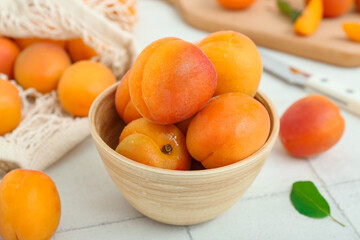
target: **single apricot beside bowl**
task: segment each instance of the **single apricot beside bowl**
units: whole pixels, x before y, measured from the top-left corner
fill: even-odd
[[[195,45],[177,38],[170,37],[158,40],[152,43],[143,50],[137,58],[131,70],[129,83],[130,95],[133,103],[141,115],[152,122],[160,124],[172,124],[186,119],[190,117],[200,110],[208,101],[212,96],[216,88],[217,78],[215,68],[206,55]]]
[[[187,150],[185,137],[177,127],[173,125],[161,125],[152,123],[144,118],[141,118],[133,121],[124,128],[119,138],[119,144],[116,149],[117,152],[126,157],[133,160],[153,167],[176,170],[189,170],[191,165],[191,158]]]
[[[133,104],[130,97],[129,88],[129,81],[130,71],[128,71],[123,77],[118,86],[116,91],[115,98],[115,106],[118,113],[121,118],[127,123],[129,123],[134,120],[142,117]]]
[[[35,88],[39,92],[44,94],[56,89],[59,80],[63,72],[71,63],[70,59],[65,50],[53,44],[47,43],[35,43],[22,51],[19,55],[15,63],[14,74],[17,81],[24,89]]]
[[[64,109],[69,113],[73,115],[82,117],[87,116],[92,103],[98,95],[110,86],[116,83],[116,79],[111,70],[102,64],[86,60],[75,63],[65,70],[58,84],[58,94],[60,102]]]
[[[217,87],[214,95],[218,95],[231,92],[241,92],[253,97],[255,94],[259,85],[262,73],[262,61],[257,48],[253,41],[243,34],[231,31],[220,31],[211,34],[203,39],[199,44],[200,49],[208,56],[215,67],[218,76]]]
[[[82,60],[87,60],[92,58],[93,57],[97,56],[97,55],[96,51],[92,48],[86,45],[81,38],[76,38],[78,39],[72,39],[67,41],[66,44],[66,48],[72,60],[75,62]]]
[[[27,47],[36,43],[48,43],[56,45],[64,49],[65,49],[66,40],[57,40],[45,38],[39,38],[33,37],[35,38],[15,38],[14,40],[16,43],[20,48],[20,49],[24,49]]]
[[[0,132],[0,136],[12,131],[18,126],[21,121],[21,110],[22,106],[20,97],[17,89],[9,80],[0,79]]]
[[[18,169],[10,172],[3,178],[0,184],[0,235],[3,240],[46,240],[50,239],[57,229],[60,220],[61,212],[61,207],[60,198],[54,182],[44,173],[39,171]]]
[[[311,95],[297,101],[287,109],[281,118],[280,123],[280,129],[279,136],[282,143],[286,150],[293,155],[299,157],[308,157],[317,155],[329,149],[339,141],[344,131],[345,123],[338,107],[326,97],[319,95]]]
[[[230,10],[239,10],[247,8],[255,2],[255,0],[217,0],[218,3],[223,7]]]
[[[4,37],[0,37],[0,73],[6,74],[7,75],[9,79],[11,79],[13,75],[13,70],[15,61],[20,51],[18,47],[14,42],[9,39]]]
[[[356,42],[360,43],[360,22],[344,22],[343,25],[343,29],[345,32],[348,38],[353,41]]]
[[[261,103],[245,94],[241,93],[227,93],[213,98],[192,120],[187,131],[186,142],[188,150],[192,157],[201,162],[205,168],[213,168],[225,166],[239,161],[251,155],[263,146],[267,139],[270,131],[270,118],[266,109]]]

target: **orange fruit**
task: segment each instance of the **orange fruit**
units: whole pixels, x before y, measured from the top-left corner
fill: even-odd
[[[12,41],[9,39],[4,37],[0,37],[0,73],[6,74],[7,75],[9,79],[11,79],[13,75],[13,70],[15,61],[20,51],[16,44]]]
[[[188,128],[186,138],[186,144],[189,152],[193,158],[201,162],[205,168],[214,168],[228,165],[239,161],[251,155],[263,146],[267,139],[270,131],[270,118],[268,112],[262,104],[253,98],[241,93],[226,93],[213,98],[192,120]]]
[[[350,40],[354,41],[355,42],[359,42],[360,44],[360,22],[346,22],[344,23],[343,24],[343,29]]]
[[[217,75],[217,84],[215,92],[215,95],[218,95],[231,92],[241,92],[254,97],[260,82],[262,73],[262,61],[258,49],[252,40],[243,34],[231,31],[220,31],[211,34],[204,38],[198,45],[201,50],[207,55],[215,67]]]
[[[48,240],[55,232],[59,224],[61,213],[61,207],[60,198],[56,186],[49,176],[42,172],[30,170],[17,169],[10,172],[3,178],[0,184],[0,235],[3,240]]]
[[[18,38],[14,39],[14,40],[18,46],[22,49],[24,49],[27,47],[36,43],[48,43],[56,45],[64,49],[65,47],[65,40],[58,40],[42,38],[37,38],[33,37],[35,38]]]
[[[279,136],[282,143],[288,152],[295,156],[302,157],[307,157],[319,154],[329,149],[339,141],[344,131],[345,123],[339,109],[335,104],[325,97],[320,95],[311,95],[297,101],[287,109],[281,118]]]
[[[116,82],[116,79],[112,72],[105,66],[99,63],[86,60],[80,61],[67,68],[62,75],[58,85],[58,95],[61,103],[65,110],[71,114],[77,116],[87,116],[91,105],[97,96],[107,88]]]
[[[53,44],[47,43],[36,43],[23,50],[19,55],[15,63],[14,73],[17,81],[24,89],[31,88],[35,88],[38,92],[47,93],[56,89],[59,79],[63,72],[71,63],[70,59],[65,50]]]
[[[126,157],[138,162],[151,166],[161,168],[177,170],[190,170],[191,158],[186,148],[186,144],[185,137],[177,127],[173,125],[160,125],[149,122],[144,117],[130,122],[123,130],[119,139],[119,144],[116,149],[117,152]]]
[[[117,88],[115,96],[115,106],[118,113],[121,118],[127,123],[129,123],[134,120],[142,117],[135,107],[131,100],[129,90],[129,83],[130,69],[123,77],[120,83]]]
[[[218,3],[222,6],[227,9],[233,10],[237,10],[244,9],[248,7],[254,3],[256,1],[254,0],[217,0]]]
[[[301,14],[296,20],[294,24],[294,30],[296,34],[306,36],[312,35],[318,28],[322,20],[323,14],[323,1],[321,0],[310,0],[308,4]]]
[[[68,51],[71,58],[74,62],[82,60],[87,60],[92,58],[93,57],[97,56],[97,54],[95,50],[85,44],[81,38],[77,38],[77,39],[68,40],[66,44],[66,47]]]
[[[323,6],[323,16],[328,18],[337,17],[342,15],[349,11],[353,6],[354,2],[354,0],[322,0]],[[306,4],[307,4],[311,1],[309,0],[305,0]]]
[[[10,132],[16,128],[19,124],[21,120],[21,100],[17,89],[9,80],[0,79],[0,135]]]

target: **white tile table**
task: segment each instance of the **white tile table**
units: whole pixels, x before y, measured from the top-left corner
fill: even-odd
[[[345,240],[360,239],[360,118],[343,111],[342,113],[346,121],[346,130],[341,142],[328,152],[312,159],[296,159],[287,154],[279,142],[275,146],[262,171],[247,193],[228,211],[212,221],[194,226],[186,227],[165,225],[146,218],[131,207],[116,188],[106,171],[90,137],[75,148],[62,159],[45,171],[56,183],[62,199],[62,219],[54,240],[86,240],[97,239],[101,240],[124,239],[183,239],[187,240],[234,239],[272,239],[276,240],[287,239],[299,240],[308,239],[334,239]],[[141,0],[139,8],[140,19],[135,32],[140,50],[153,41],[166,36],[174,36],[193,42],[201,39],[209,33],[192,28],[184,23],[176,10],[169,4],[155,0]],[[328,199],[334,217],[343,222],[347,226],[343,228],[328,218],[320,220],[308,218],[297,213],[289,202],[289,193],[293,182],[299,180],[311,180],[315,182],[324,196]],[[261,48],[262,52],[310,72],[332,77],[360,88],[360,68],[348,69],[332,66]],[[301,89],[289,85],[264,72],[260,87],[274,102],[280,114],[292,103],[307,94]]]

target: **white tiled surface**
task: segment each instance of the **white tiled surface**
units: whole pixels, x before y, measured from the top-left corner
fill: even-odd
[[[296,240],[309,239],[334,239],[345,240],[360,239],[360,119],[343,111],[346,122],[346,131],[340,143],[328,152],[310,160],[296,159],[287,154],[279,142],[275,146],[262,171],[246,194],[229,211],[209,222],[189,227],[176,227],[158,223],[143,216],[131,207],[118,191],[106,171],[91,139],[87,139],[46,171],[55,182],[61,195],[62,205],[62,219],[54,240],[85,240],[97,239],[101,240],[124,239],[163,239],[172,240],[183,239],[187,240],[234,239],[274,239],[278,240],[292,239]],[[161,1],[153,0],[140,0],[140,20],[135,32],[140,50],[156,39],[167,36],[175,36],[190,41],[197,41],[208,34],[186,25],[172,6]],[[339,226],[328,218],[320,220],[308,218],[297,213],[291,205],[289,195],[292,183],[299,180],[313,180],[328,200],[334,217],[346,224],[345,228]],[[332,77],[360,88],[360,69],[347,69],[332,66],[261,48],[261,52],[310,72]],[[272,99],[281,115],[289,105],[306,94],[303,90],[288,85],[268,74],[264,73],[260,88],[264,92]]]

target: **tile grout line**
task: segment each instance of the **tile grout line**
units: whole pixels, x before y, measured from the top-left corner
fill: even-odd
[[[194,240],[193,239],[192,235],[190,231],[190,227],[189,226],[185,226],[186,230],[187,233],[190,239],[190,240]]]
[[[326,185],[324,180],[323,179],[318,173],[311,163],[310,159],[308,158],[307,157],[307,162],[308,162],[310,167],[314,173],[322,183],[326,192],[327,192],[329,196],[335,204],[335,205],[338,209],[344,218],[345,219],[349,222],[349,224],[359,239],[360,239],[360,234],[351,221],[342,209],[339,204],[333,196],[329,190],[327,185]]]
[[[57,231],[56,234],[59,233],[64,233],[68,232],[81,230],[86,229],[94,228],[95,227],[111,225],[113,224],[126,222],[129,221],[138,219],[145,218],[145,216],[137,216],[139,217],[134,217],[121,220],[115,221],[105,222],[98,224],[92,225],[81,227],[69,229],[61,230]]]

